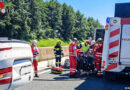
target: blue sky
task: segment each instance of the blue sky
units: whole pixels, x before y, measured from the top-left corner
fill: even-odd
[[[75,11],[79,10],[82,14],[84,14],[85,17],[92,17],[99,20],[101,24],[105,25],[106,23],[106,18],[109,17],[113,17],[114,15],[115,7],[115,3],[117,3],[130,2],[130,0],[58,0],[59,2],[64,3],[64,2],[73,7]]]

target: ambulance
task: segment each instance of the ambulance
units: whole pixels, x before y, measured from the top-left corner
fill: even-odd
[[[126,18],[112,17],[108,17],[106,21],[106,26],[104,42],[102,58],[102,62],[101,69],[103,73],[104,71],[104,76],[107,78],[112,79],[116,79],[117,75],[121,74],[121,75],[125,74],[123,75],[130,75],[130,18]]]
[[[34,70],[32,64],[33,57],[30,45],[27,42],[23,41],[17,40],[6,38],[0,38],[0,90],[6,90],[15,88],[26,84],[32,81],[33,79],[34,74]]]
[[[95,28],[94,35],[94,39],[96,42],[98,38],[102,38],[104,41],[105,29],[103,28]]]

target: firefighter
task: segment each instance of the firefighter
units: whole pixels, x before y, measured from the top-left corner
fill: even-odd
[[[81,43],[79,43],[78,42],[76,51],[77,53],[77,57],[79,53],[84,51],[82,51],[82,47],[83,47]]]
[[[102,56],[103,46],[103,42],[102,38],[98,38],[97,43],[97,45],[95,47],[95,66],[97,70],[97,76],[100,76],[101,74],[101,64]]]
[[[91,42],[90,49],[93,49],[96,43],[95,40],[92,40]]]
[[[93,57],[94,57],[95,52],[94,54],[95,50],[96,44],[95,40],[92,40],[91,43],[90,49],[92,53],[91,53]]]
[[[33,64],[35,73],[35,77],[39,77],[38,74],[38,67],[37,69],[38,65],[38,61],[37,57],[39,53],[37,46],[37,41],[35,40],[33,40],[31,47],[32,48],[33,58]]]
[[[58,40],[56,46],[54,47],[54,51],[56,62],[56,67],[61,67],[61,58],[64,54],[63,55],[63,50],[61,46],[61,42],[62,41]]]
[[[77,64],[76,65],[77,61],[76,63],[77,51],[77,38],[73,38],[73,42],[70,44],[69,49],[69,53],[70,67],[70,77],[76,77],[76,75],[77,69],[76,71],[77,66],[76,68]]]

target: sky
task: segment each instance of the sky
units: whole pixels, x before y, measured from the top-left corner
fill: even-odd
[[[67,5],[69,5],[73,7],[75,11],[79,10],[86,18],[91,17],[95,18],[93,19],[98,19],[102,25],[105,25],[106,23],[106,18],[109,17],[114,17],[115,5],[115,3],[121,3],[130,2],[130,0],[58,0],[59,2],[63,4],[63,3],[67,3]]]

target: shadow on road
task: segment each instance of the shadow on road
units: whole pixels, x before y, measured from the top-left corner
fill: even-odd
[[[77,81],[82,80],[78,78],[76,79],[63,77],[59,78],[61,77],[57,77],[53,79],[34,79],[34,81]]]
[[[34,78],[34,81],[73,81],[86,80],[87,79],[86,74],[83,74],[82,76],[75,78],[69,78],[69,73],[61,74],[54,74],[50,73],[51,75],[55,75],[57,76],[51,79],[47,79],[39,78]]]
[[[52,78],[53,79],[47,78],[49,79],[39,78],[35,78],[34,81],[75,81],[73,82],[82,80],[85,81],[74,89],[77,90],[126,90],[124,89],[129,90],[125,88],[130,88],[130,77],[118,77],[118,79],[114,81],[104,79],[103,77],[99,78],[94,75],[96,74],[93,74],[89,75],[85,73],[81,74],[78,78],[69,78],[69,74],[68,70],[64,70],[64,73],[62,74],[51,74],[53,73],[48,74],[53,76],[51,76]]]
[[[82,84],[75,88],[75,90],[123,90],[127,88],[130,88],[130,78],[126,77],[121,77],[118,79],[114,81],[108,80],[103,79],[105,78],[98,78],[94,76],[90,76],[87,80],[84,80],[86,81],[82,83]]]
[[[85,73],[81,75],[77,76],[77,78],[69,78],[69,73],[65,74],[62,74],[57,77],[56,77],[52,79],[59,80],[63,80],[70,81],[74,81],[79,80],[77,81],[82,80],[86,80],[87,78],[87,74]]]

